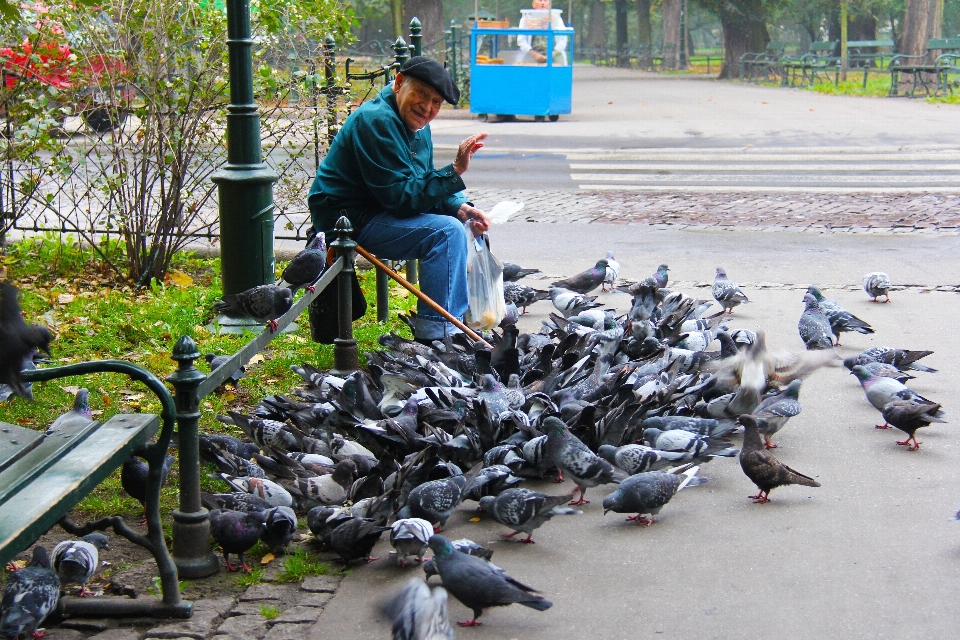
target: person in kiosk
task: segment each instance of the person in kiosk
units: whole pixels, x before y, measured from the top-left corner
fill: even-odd
[[[522,16],[518,25],[519,29],[567,30],[561,16],[562,10],[551,9],[551,0],[532,0],[532,9],[521,9]],[[548,40],[547,35],[536,35],[524,34],[517,36],[517,43],[520,50],[517,57],[517,63],[545,63],[547,59],[546,50]],[[567,36],[555,35],[554,40],[553,63],[559,65],[566,65]]]
[[[446,69],[430,57],[416,56],[403,63],[393,83],[382,90],[375,99],[364,104],[346,119],[319,168],[307,198],[314,230],[329,234],[341,215],[350,218],[358,244],[383,260],[421,260],[420,290],[461,321],[468,307],[466,277],[467,241],[462,224],[469,221],[476,236],[486,232],[490,224],[484,212],[467,201],[461,176],[468,170],[472,157],[483,145],[487,132],[471,135],[460,143],[454,162],[439,169],[434,168],[433,146],[429,124],[437,115],[444,100],[455,105],[459,100],[459,91]],[[414,330],[415,338],[425,343],[460,331],[421,301]]]

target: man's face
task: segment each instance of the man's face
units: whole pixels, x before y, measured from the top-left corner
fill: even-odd
[[[417,131],[423,128],[436,117],[444,100],[440,94],[432,87],[414,78],[406,77],[398,72],[394,85],[394,91],[398,107],[400,118],[411,131]]]
[[[532,0],[532,8],[542,10],[549,9],[551,8],[551,4],[550,0]]]

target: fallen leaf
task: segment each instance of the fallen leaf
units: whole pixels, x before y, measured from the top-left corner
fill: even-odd
[[[64,293],[58,295],[57,299],[57,303],[63,305],[69,304],[75,300],[75,296],[71,294]]]
[[[255,355],[248,361],[247,366],[253,366],[260,363],[264,361],[264,356],[259,353]]]
[[[262,557],[260,561],[261,565],[266,565],[273,561],[275,559],[275,555],[271,553],[268,553]]]
[[[80,388],[79,386],[61,386],[60,388],[65,392],[70,394],[72,395],[76,395]]]
[[[234,400],[236,397],[234,393],[232,392],[226,391],[228,392],[223,393],[222,398],[225,402],[229,402]]]
[[[474,522],[472,523],[480,522],[482,518],[478,517],[474,517],[469,520],[469,522]]]
[[[177,270],[173,270],[167,274],[165,281],[173,284],[182,288],[190,286],[194,281],[192,277],[181,271]]]

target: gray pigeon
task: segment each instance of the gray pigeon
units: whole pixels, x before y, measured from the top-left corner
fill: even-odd
[[[872,272],[863,276],[862,281],[863,287],[867,294],[870,295],[873,302],[878,302],[879,296],[886,296],[885,302],[890,302],[889,290],[892,285],[888,275],[882,272]]]
[[[328,533],[341,524],[354,517],[349,509],[338,507],[332,507],[321,506],[311,509],[307,514],[307,524],[308,528],[317,539],[322,541]]]
[[[214,477],[219,477],[232,487],[235,491],[247,493],[264,500],[271,506],[284,506],[289,507],[293,506],[293,497],[287,489],[281,485],[268,479],[247,477],[240,477],[222,473]]]
[[[505,282],[513,282],[530,275],[541,272],[539,269],[532,269],[524,268],[519,265],[513,263],[505,262],[503,265],[503,278]]]
[[[916,440],[915,433],[920,428],[925,427],[934,422],[941,423],[946,422],[936,414],[942,413],[939,404],[921,399],[905,391],[901,391],[894,395],[893,399],[883,408],[882,414],[887,423],[906,433],[909,437],[902,441],[897,441],[898,446],[909,445],[908,450],[913,451],[918,449],[921,443]]]
[[[230,356],[219,356],[212,353],[207,353],[204,357],[208,363],[212,372],[230,360]],[[228,383],[236,389],[239,379],[246,378],[245,372],[245,368],[241,366],[232,373],[223,384],[225,387]]]
[[[86,588],[86,584],[96,571],[99,566],[99,551],[109,549],[108,540],[102,533],[92,533],[85,536],[80,540],[62,541],[55,546],[52,553],[52,561],[53,567],[62,585],[73,583],[81,585],[80,596],[94,595]]]
[[[587,310],[600,307],[600,303],[595,302],[596,296],[585,296],[565,288],[551,287],[549,293],[554,306],[565,318],[575,315]]]
[[[603,502],[604,514],[611,510],[617,513],[635,513],[636,515],[628,517],[627,521],[634,521],[639,525],[651,526],[655,521],[655,517],[677,492],[689,486],[695,486],[707,482],[706,478],[696,476],[699,467],[680,467],[673,472],[654,471],[635,474],[622,481],[615,491],[604,498]],[[645,514],[651,514],[648,519]]]
[[[727,275],[723,267],[717,267],[715,278],[712,288],[712,295],[722,307],[724,312],[732,314],[734,307],[742,303],[749,303],[749,300],[736,283],[728,279]]]
[[[937,372],[937,370],[921,364],[917,361],[935,352],[927,350],[906,350],[880,346],[868,348],[856,356],[844,360],[844,365],[849,369],[856,365],[862,365],[872,362],[879,362],[893,365],[902,371],[913,370],[931,373]]]
[[[484,547],[471,540],[465,538],[452,541],[451,543],[455,550],[460,552],[480,558],[489,562],[493,554],[492,550]],[[431,577],[438,574],[435,563],[432,558],[425,561],[422,566],[427,580]],[[500,571],[503,570],[491,563],[491,566]]]
[[[479,508],[486,512],[496,521],[513,529],[513,533],[500,535],[506,538],[511,538],[522,531],[528,536],[518,541],[533,544],[532,532],[556,515],[575,515],[583,512],[560,506],[572,500],[573,495],[552,496],[522,488],[515,488],[504,491],[497,496],[484,496],[479,503]]]
[[[573,505],[588,503],[585,497],[585,490],[590,487],[619,481],[626,477],[625,473],[617,469],[594,453],[575,436],[571,434],[565,424],[556,417],[551,416],[545,419],[543,425],[548,437],[546,450],[561,473],[561,478],[564,473],[575,482],[580,493],[580,499],[569,503]]]
[[[871,334],[875,332],[869,324],[842,308],[837,302],[825,298],[817,286],[809,285],[807,292],[817,300],[821,310],[827,317],[833,333],[836,337],[835,345],[840,347],[840,333],[845,332],[857,332],[863,334]]]
[[[727,443],[724,439],[713,439],[705,437],[683,430],[674,430],[662,431],[656,428],[648,428],[643,431],[642,438],[645,443],[661,452],[678,453],[683,454],[686,461],[694,458],[711,455],[726,456],[734,454],[732,449],[722,447]]]
[[[391,544],[397,552],[397,565],[404,568],[409,564],[406,559],[410,555],[416,556],[418,564],[422,564],[430,536],[433,535],[433,527],[431,523],[421,518],[403,518],[395,521],[391,526],[390,540]]]
[[[602,290],[613,290],[619,277],[620,269],[620,264],[615,259],[612,251],[607,251],[606,258],[607,265],[605,275],[602,286]]]
[[[263,512],[254,512],[250,513],[234,511],[221,511],[216,509],[209,512],[210,528],[211,535],[221,548],[226,562],[226,570],[232,572],[242,570],[248,572],[252,570],[244,561],[243,554],[255,545],[259,540],[265,529]],[[230,553],[238,556],[240,566],[236,567],[231,564],[229,558]]]
[[[51,334],[47,328],[39,324],[27,325],[23,318],[18,298],[18,289],[8,282],[0,282],[0,384],[10,385],[16,395],[29,397],[21,378],[25,360],[38,350],[50,355]]]
[[[46,618],[56,607],[60,593],[60,582],[55,572],[51,569],[48,555],[45,548],[38,545],[33,549],[31,562],[25,567],[17,571],[7,571],[2,598],[0,602],[0,635],[16,640],[41,637],[46,634],[38,634],[37,630]]]
[[[282,480],[278,483],[292,495],[296,497],[301,506],[334,505],[342,505],[347,499],[350,488],[356,478],[357,468],[352,459],[346,459],[337,463],[333,473],[293,480]]]
[[[465,490],[472,480],[463,475],[458,475],[424,483],[419,485],[410,491],[406,505],[398,513],[398,517],[403,518],[415,517],[430,521],[434,528],[434,532],[441,531],[447,520],[464,497]]]
[[[304,287],[312,293],[316,291],[312,283],[316,281],[324,270],[326,265],[326,246],[324,232],[318,232],[308,243],[306,247],[293,258],[283,271],[278,286],[286,286],[293,292]]]
[[[230,411],[229,414],[231,423],[237,426],[260,447],[272,447],[287,451],[293,451],[298,450],[299,446],[297,439],[291,432],[289,427],[286,423],[269,419],[257,419]],[[228,420],[223,417],[223,421]]]
[[[504,282],[504,298],[507,303],[513,303],[522,310],[522,314],[526,313],[527,307],[538,301],[550,298],[549,292],[511,282]]]
[[[653,277],[658,287],[662,289],[666,287],[668,282],[668,272],[669,270],[667,264],[660,264],[657,269]]]
[[[278,326],[277,320],[292,307],[293,295],[291,290],[285,287],[270,284],[260,285],[233,295],[225,295],[222,300],[214,303],[214,310],[218,313],[231,317],[239,318],[248,317],[260,323],[268,324],[272,332],[277,330]]]
[[[295,536],[298,526],[296,514],[290,507],[280,506],[267,509],[263,512],[264,518],[264,529],[260,539],[274,555],[286,552],[287,547]]]
[[[263,512],[273,507],[265,500],[256,496],[246,493],[235,492],[231,493],[215,493],[201,492],[201,500],[204,506],[209,510],[218,509],[225,511]]]
[[[324,540],[332,550],[338,554],[346,565],[356,560],[371,562],[379,559],[370,555],[372,550],[384,531],[390,529],[371,519],[353,517],[335,528],[324,536]]]
[[[92,412],[89,405],[89,391],[85,388],[81,388],[76,393],[71,410],[57,417],[54,421],[45,431],[45,436],[50,436],[65,428],[70,429],[87,425],[92,421]]]
[[[703,418],[691,416],[656,416],[643,419],[642,428],[656,428],[662,431],[675,430],[684,430],[701,436],[714,437],[724,436],[738,428],[736,420],[720,420],[709,418]]]
[[[146,462],[134,455],[123,463],[121,473],[121,486],[125,492],[145,507],[146,496],[149,468]],[[161,486],[164,486],[175,459],[173,455],[166,455],[161,470]]]
[[[807,350],[830,349],[834,347],[833,333],[828,319],[821,309],[815,297],[807,292],[803,299],[805,306],[798,323],[799,334],[805,345]]]
[[[593,267],[571,277],[566,279],[557,281],[552,283],[550,287],[563,288],[584,295],[601,286],[605,279],[608,263],[606,259],[601,259]]]
[[[392,640],[454,640],[455,636],[449,622],[447,610],[447,591],[441,587],[431,588],[421,578],[413,578],[393,597],[382,608],[387,617],[392,620]]]
[[[429,545],[434,554],[432,560],[448,592],[473,611],[473,620],[457,623],[461,626],[480,626],[478,619],[486,608],[497,606],[505,606],[516,603],[541,611],[551,608],[552,603],[535,594],[535,590],[514,579],[487,561],[455,550],[450,541],[443,536],[434,535],[430,538]]]
[[[662,451],[638,444],[628,444],[620,447],[615,447],[611,445],[601,445],[598,449],[598,454],[606,460],[631,475],[643,472],[656,470],[661,467],[670,465],[688,458],[687,453],[669,452]]]
[[[739,421],[745,427],[743,445],[740,456],[741,467],[747,477],[756,485],[759,490],[758,494],[749,497],[757,503],[765,503],[769,501],[769,492],[776,487],[794,484],[812,487],[821,487],[820,483],[809,477],[799,473],[782,463],[771,453],[765,450],[764,446],[757,427],[757,422],[751,415],[739,416]]]
[[[798,415],[802,409],[798,399],[802,380],[798,379],[793,381],[782,391],[763,400],[752,413],[758,424],[758,430],[764,437],[766,449],[777,448],[771,441],[771,437],[781,429],[791,417]]]
[[[851,374],[856,376],[862,387],[869,402],[880,412],[901,392],[906,392],[906,395],[898,396],[902,399],[913,397],[925,402],[930,402],[895,379],[875,376],[862,366],[856,365],[851,369]],[[877,429],[886,429],[891,427],[886,422],[882,425],[877,425]]]

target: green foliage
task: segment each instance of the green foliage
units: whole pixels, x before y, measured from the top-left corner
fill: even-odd
[[[152,579],[153,586],[146,589],[146,591],[158,599],[162,598],[162,593],[161,576],[154,576]],[[180,581],[178,584],[178,589],[181,594],[189,585],[189,581]]]
[[[255,569],[248,573],[239,573],[236,578],[236,583],[240,588],[245,588],[264,582],[265,569],[259,568]]]
[[[293,551],[284,557],[282,571],[278,573],[277,580],[281,582],[300,582],[305,578],[312,575],[325,575],[331,572],[330,564],[321,562],[304,549],[298,548]]]
[[[277,606],[265,604],[260,604],[260,613],[265,619],[270,620],[277,618],[281,614],[281,610]]]

